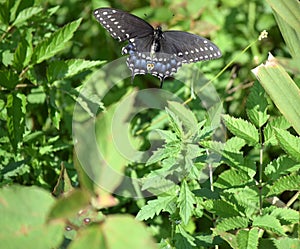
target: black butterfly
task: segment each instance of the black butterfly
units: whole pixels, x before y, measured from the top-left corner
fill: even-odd
[[[128,45],[122,48],[122,54],[129,54],[127,64],[132,73],[132,81],[136,75],[150,73],[160,79],[162,88],[163,80],[177,72],[177,70],[184,63],[190,63],[207,60],[215,59],[221,57],[221,52],[217,46],[207,39],[187,32],[179,31],[167,31],[163,32],[160,26],[155,29],[148,23],[138,17],[117,9],[107,8],[94,9],[94,15],[103,27],[110,33],[112,37],[121,41],[129,41]]]

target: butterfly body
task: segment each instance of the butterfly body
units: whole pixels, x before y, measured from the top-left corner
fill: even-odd
[[[101,8],[94,11],[94,15],[103,27],[110,33],[112,37],[121,41],[128,41],[128,45],[122,48],[122,54],[128,54],[127,64],[132,73],[132,80],[138,74],[144,74],[149,73],[159,78],[161,82],[161,86],[164,79],[171,76],[185,63],[195,63],[193,62],[215,59],[221,57],[221,53],[218,47],[210,41],[197,35],[182,31],[162,31],[160,26],[155,29],[148,23],[138,17],[117,9],[107,8]]]

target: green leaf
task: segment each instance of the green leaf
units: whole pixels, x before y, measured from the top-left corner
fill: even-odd
[[[286,175],[292,172],[294,172],[300,169],[300,163],[298,163],[293,160],[285,155],[283,156],[281,156],[269,163],[266,167],[264,171],[265,175],[268,176],[269,179],[274,180],[278,179],[281,175]]]
[[[47,215],[54,203],[54,199],[51,194],[42,189],[36,187],[32,187],[10,186],[12,187],[0,189],[0,211],[1,215],[0,224],[0,228],[1,248],[9,249],[22,248],[32,248],[34,242],[34,248],[38,249],[53,248],[58,248],[63,239],[64,228],[64,224],[59,222],[51,223],[46,223]]]
[[[300,216],[299,212],[295,210],[287,208],[279,208],[275,207],[273,211],[269,214],[271,215],[280,220],[280,221],[283,225],[290,224],[296,224],[299,222]]]
[[[20,12],[15,20],[12,25],[14,26],[18,26],[26,23],[24,22],[26,21],[35,15],[36,15],[42,11],[43,9],[40,7],[30,7],[25,9]]]
[[[277,140],[275,136],[274,127],[282,129],[287,129],[291,127],[291,126],[284,116],[279,116],[269,121],[263,131],[264,139],[264,145],[266,146],[270,144],[272,145],[276,145],[278,144]]]
[[[17,74],[12,70],[1,70],[0,73],[0,85],[5,88],[10,89],[14,89],[18,83],[19,82],[19,78]]]
[[[170,175],[175,171],[171,169],[176,163],[176,159],[172,158],[168,158],[170,159],[165,159],[163,162],[162,168],[161,168],[157,170],[153,170],[143,179],[142,180],[142,190],[146,190],[154,194],[155,195],[160,195],[166,193],[171,195],[175,194],[176,196],[176,191],[180,189],[179,188],[174,181],[171,180],[166,177]]]
[[[259,139],[258,132],[254,125],[244,120],[239,118],[239,119],[231,117],[228,115],[224,115],[223,118],[224,121],[226,126],[230,131],[232,133],[236,136],[241,138],[245,140],[251,145],[255,145],[258,143]]]
[[[242,148],[242,147],[246,145],[246,144],[245,140],[238,137],[233,137],[229,139],[228,139],[225,144],[224,149],[224,150],[232,152],[239,152]]]
[[[187,232],[185,228],[180,224],[177,226],[176,227],[176,232],[174,237],[176,249],[190,249],[195,248],[196,244],[195,243],[195,238]]]
[[[178,138],[182,139],[184,135],[183,124],[181,120],[171,110],[166,107],[166,112],[168,115],[169,122],[171,126]]]
[[[146,166],[148,166],[157,162],[162,161],[162,160],[171,156],[175,153],[174,152],[170,147],[166,148],[159,148],[155,151],[153,151],[153,153],[147,161]]]
[[[257,213],[259,205],[259,198],[256,187],[253,189],[247,186],[243,186],[241,187],[229,188],[223,192],[222,197],[223,198],[227,201],[235,205],[236,207],[239,211],[241,213],[247,217],[251,217],[255,214]]]
[[[290,175],[279,178],[273,185],[272,185],[269,192],[267,196],[276,195],[280,194],[285,191],[299,191],[300,189],[300,175]]]
[[[14,92],[13,94],[9,94],[7,97],[7,127],[10,141],[14,150],[17,150],[18,145],[22,140],[23,135],[25,130],[25,125],[26,103],[26,99],[24,95],[19,93],[15,94]]]
[[[177,205],[179,209],[179,214],[185,225],[187,225],[192,215],[192,213],[194,209],[194,204],[196,203],[194,194],[191,191],[185,180],[184,180],[181,185],[180,192],[177,203],[179,203]]]
[[[67,248],[74,249],[80,249],[88,247],[90,249],[122,249],[126,248],[135,249],[145,248],[154,249],[158,249],[158,247],[154,241],[151,235],[147,230],[147,228],[144,224],[139,222],[132,217],[131,216],[122,214],[123,215],[110,215],[106,217],[105,221],[100,224],[94,224],[84,229],[81,229],[75,238],[70,244]],[[129,234],[129,230],[130,232],[130,237]]]
[[[259,66],[252,70],[252,73],[256,76],[279,110],[286,118],[297,132],[300,135],[300,93],[299,89],[295,83],[284,69],[284,68],[280,66],[274,57],[270,54],[267,62]]]
[[[35,49],[34,48],[32,59],[32,63],[39,63],[52,57],[56,54],[60,52],[62,50],[66,48],[67,44],[68,41],[72,38],[74,33],[77,29],[79,26],[82,19],[81,18],[77,20],[70,23],[66,25],[62,28],[58,30],[54,33],[48,38],[39,43]]]
[[[247,228],[248,226],[249,221],[248,219],[243,217],[238,216],[236,217],[225,218],[223,219],[219,222],[218,222],[215,229],[219,231],[224,231],[235,230],[241,228]]]
[[[132,216],[121,214],[123,215],[112,215],[107,217],[105,221],[101,227],[101,229],[105,235],[106,240],[107,244],[107,249],[113,248],[114,249],[122,249],[126,248],[135,249],[147,248],[152,249],[158,249],[157,245],[154,241],[151,235],[147,230],[147,226],[131,217]],[[128,231],[130,231],[130,236],[128,236]]]
[[[9,24],[10,14],[10,10],[9,1],[5,1],[0,3],[0,19],[3,24],[5,24],[6,28]]]
[[[31,30],[24,31],[25,34],[25,38],[22,38],[19,42],[16,50],[14,54],[14,56],[13,65],[20,71],[25,67],[27,66],[30,61],[32,54],[33,50],[32,45],[32,35]]]
[[[48,217],[49,220],[56,219],[65,219],[74,217],[80,210],[86,208],[88,205],[90,201],[90,197],[88,193],[88,192],[80,190],[74,190],[65,197],[63,197],[57,200],[54,206],[52,207]]]
[[[104,63],[106,61],[90,61],[82,59],[70,59],[72,60],[62,61],[54,61],[50,62],[49,66],[47,69],[47,77],[48,81],[53,82],[56,80],[65,79],[65,78],[69,78],[86,70],[88,70],[96,66],[98,66]]]
[[[229,187],[244,185],[252,179],[245,173],[241,171],[237,172],[237,170],[233,169],[228,169],[230,170],[223,171],[219,176],[217,180],[214,184],[215,187],[222,188],[231,188]]]
[[[28,93],[27,97],[28,103],[35,104],[40,104],[44,103],[47,97],[47,96],[44,90],[43,86],[39,86],[39,87],[31,89],[30,93]]]
[[[298,162],[300,162],[300,138],[295,136],[294,136],[287,131],[280,129],[274,128],[274,131],[279,144],[284,151],[294,159]]]
[[[235,216],[239,216],[240,214],[239,212],[233,204],[225,201],[223,200],[212,200],[212,204],[213,204],[211,211],[219,216],[223,217],[224,218]]]
[[[299,1],[294,0],[287,3],[286,1],[282,0],[267,0],[267,1],[272,8],[284,18],[286,22],[296,30],[300,30],[300,15],[299,17],[300,9],[299,11],[300,6]]]
[[[98,248],[106,249],[106,243],[105,239],[104,234],[99,228],[99,224],[92,224],[90,225],[84,229],[80,229],[77,234],[73,241],[72,241],[68,247],[68,249],[82,249],[86,247],[88,244],[89,249],[100,249]]]
[[[181,103],[176,102],[172,101],[168,101],[168,109],[172,111],[179,119],[182,122],[183,126],[183,131],[186,137],[192,136],[193,135],[198,131],[197,120],[195,116],[192,111],[188,109]]]
[[[159,134],[158,135],[163,139],[164,139],[167,144],[173,142],[178,141],[178,139],[174,133],[175,132],[173,132],[169,130],[165,130],[155,129],[154,132]]]
[[[242,230],[238,231],[237,238],[238,248],[249,249],[257,249],[258,247],[260,235],[259,234],[259,229],[257,228],[253,228],[249,230]]]
[[[258,216],[253,219],[253,224],[251,224],[255,227],[258,227],[264,229],[268,231],[271,231],[277,234],[285,236],[284,230],[279,221],[279,220],[274,217],[270,215],[265,215],[263,216]]]
[[[255,126],[259,128],[263,126],[267,121],[269,117],[269,115],[267,115],[267,111],[268,103],[265,97],[265,92],[261,85],[256,82],[254,82],[256,83],[252,86],[251,91],[247,99],[247,106],[246,111],[249,118],[251,122],[255,124]]]
[[[274,11],[274,15],[280,29],[282,35],[290,51],[291,55],[295,58],[299,58],[299,54],[298,52],[300,48],[299,44],[300,34],[299,29],[300,31],[300,12],[299,1],[293,0],[288,2],[284,0],[267,0],[267,1]]]
[[[277,249],[285,248],[294,249],[299,249],[300,247],[300,242],[299,238],[281,238],[277,239],[272,239],[273,242]]]
[[[161,211],[168,211],[169,213],[173,213],[175,206],[175,197],[173,196],[159,196],[157,199],[148,201],[146,205],[141,208],[136,217],[136,219],[141,221],[142,220],[152,219],[155,215],[159,215]]]

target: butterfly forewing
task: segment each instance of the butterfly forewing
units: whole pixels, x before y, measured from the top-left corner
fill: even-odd
[[[154,30],[152,26],[142,19],[138,17],[123,11],[110,8],[101,8],[94,10],[94,16],[106,30],[110,33],[112,37],[121,41],[142,37],[146,37],[153,34]]]
[[[215,59],[221,57],[221,52],[217,46],[210,41],[202,37],[187,32],[181,31],[167,31],[163,33],[163,38],[161,41],[161,52],[173,54],[181,58],[183,63],[190,63],[200,61]]]

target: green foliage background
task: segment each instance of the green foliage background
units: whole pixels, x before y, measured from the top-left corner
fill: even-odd
[[[244,248],[282,248],[282,244],[290,248],[300,248],[299,241],[300,146],[299,133],[300,116],[299,71],[300,5],[298,1],[223,0],[159,1],[67,1],[1,0],[0,5],[0,226],[0,248],[127,248]],[[155,197],[135,200],[110,194],[97,187],[85,174],[73,151],[72,124],[74,106],[82,85],[104,64],[120,57],[122,45],[112,39],[93,17],[92,13],[94,9],[108,6],[118,8],[139,16],[155,26],[159,24],[164,28],[188,31],[208,38],[218,45],[224,56],[218,60],[196,64],[207,80],[213,79],[213,85],[223,103],[223,122],[228,131],[228,140],[222,144],[212,141],[207,111],[192,97],[188,87],[172,79],[165,81],[163,88],[188,102],[188,109],[177,103],[170,103],[165,111],[148,111],[140,114],[132,120],[132,136],[139,140],[139,149],[144,150],[148,148],[148,135],[152,129],[158,129],[165,146],[154,152],[146,165],[130,164],[123,160],[118,161],[120,170],[130,176],[146,177],[145,189],[153,193]],[[109,117],[115,105],[136,88],[141,89],[160,86],[158,79],[148,75],[136,76],[132,86],[129,78],[116,85],[104,99],[92,99],[87,103],[99,106],[98,143],[104,143],[109,135],[110,120],[100,118],[105,108]],[[158,187],[146,181],[157,172],[162,172],[168,176],[178,175],[178,185],[163,194],[155,194]],[[204,160],[208,152],[220,156],[221,160],[210,165],[216,169],[210,179],[203,183],[197,181],[202,169],[210,163]],[[172,160],[182,159],[182,168],[171,168]],[[268,37],[258,42],[258,38],[263,29],[268,31]],[[269,51],[276,59],[269,58],[268,63],[260,67],[268,58]],[[114,151],[108,145],[106,150],[114,156]]]

